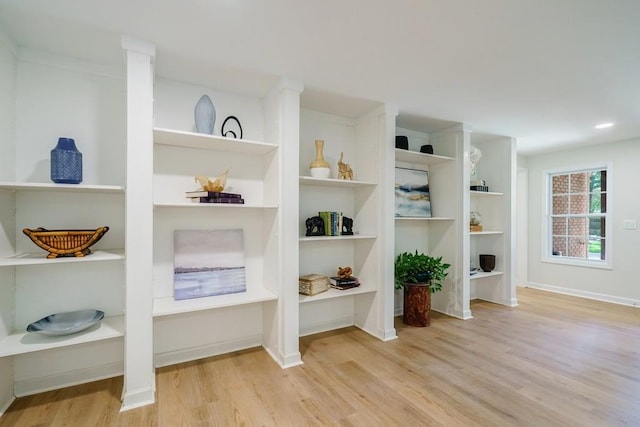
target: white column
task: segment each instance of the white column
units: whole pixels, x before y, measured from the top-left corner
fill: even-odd
[[[279,142],[279,205],[278,218],[280,234],[278,263],[279,277],[277,293],[279,296],[275,316],[269,318],[271,325],[266,325],[265,329],[269,328],[271,334],[265,333],[265,347],[276,361],[284,368],[302,364],[299,349],[299,317],[298,276],[299,254],[299,233],[298,229],[299,219],[299,134],[300,112],[300,95],[303,90],[302,82],[286,79],[282,79],[265,99],[266,132],[267,140]]]
[[[380,284],[378,290],[381,296],[378,302],[381,315],[378,328],[380,333],[379,338],[385,341],[397,338],[394,322],[394,297],[395,293],[394,278],[394,272],[395,212],[395,146],[396,120],[399,110],[396,105],[385,104],[383,112],[380,116],[379,130],[380,138],[378,142],[379,150],[379,161],[378,182],[380,194],[380,201],[378,240],[380,238]]]
[[[121,42],[126,54],[127,72],[127,125],[126,210],[125,216],[126,236],[125,346],[124,365],[124,382],[122,411],[153,403],[155,399],[155,374],[153,366],[152,269],[153,235],[153,206],[152,196],[153,174],[153,74],[152,61],[155,54],[155,46],[149,43],[124,36]]]
[[[470,307],[470,291],[471,285],[469,271],[471,259],[470,256],[470,231],[469,227],[470,213],[470,169],[471,165],[469,156],[471,144],[470,140],[472,130],[470,124],[462,124],[462,137],[458,142],[456,149],[456,156],[458,169],[456,182],[458,183],[456,191],[459,201],[459,207],[456,217],[460,219],[457,224],[458,234],[462,240],[462,248],[457,257],[457,261],[459,266],[457,270],[456,287],[459,293],[455,304],[460,307],[459,317],[463,319],[468,319],[472,318],[472,313]]]

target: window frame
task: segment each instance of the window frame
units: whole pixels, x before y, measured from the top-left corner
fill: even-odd
[[[602,162],[600,163],[579,165],[559,168],[549,169],[543,171],[543,196],[545,200],[542,217],[543,232],[541,249],[542,251],[541,258],[542,262],[566,265],[605,269],[613,269],[613,191],[614,187],[613,172],[613,166],[612,162]],[[552,235],[553,231],[552,202],[553,196],[552,177],[561,174],[569,174],[593,171],[595,170],[605,170],[607,183],[606,186],[606,210],[603,215],[605,219],[605,244],[604,248],[605,254],[605,260],[601,260],[585,258],[578,258],[563,256],[556,256],[552,255],[553,245],[552,246],[553,239]]]

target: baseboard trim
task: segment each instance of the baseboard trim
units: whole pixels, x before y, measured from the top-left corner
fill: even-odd
[[[431,310],[445,315],[463,320],[468,320],[473,318],[471,310],[467,310],[463,311],[461,315],[455,314],[440,310],[438,310],[432,307]],[[402,316],[403,314],[403,309],[399,308],[401,309],[395,309],[394,312],[394,317]]]
[[[147,387],[129,392],[125,393],[123,397],[123,402],[119,412],[124,412],[130,410],[155,403],[155,391],[153,386],[151,387]]]
[[[299,337],[310,335],[342,328],[350,326],[354,326],[354,319],[351,315],[343,318],[333,319],[329,321],[316,323],[312,324],[300,329]]]
[[[14,393],[16,397],[20,397],[77,385],[123,375],[124,369],[123,361],[115,363],[61,373],[44,377],[40,377],[21,381],[16,381],[14,385]]]
[[[301,359],[301,352],[295,352],[291,354],[287,355],[278,355],[274,354],[271,350],[266,347],[263,347],[265,350],[280,367],[284,369],[296,366],[302,365],[303,363]]]
[[[504,306],[511,307],[517,307],[518,305],[516,297],[511,299],[507,302],[499,300],[488,299],[486,298],[477,297],[473,299],[472,300],[484,301]]]
[[[378,337],[384,342],[393,340],[398,338],[397,333],[395,328],[389,328],[383,332],[383,334],[382,338]]]
[[[532,288],[562,294],[600,301],[610,303],[634,307],[640,307],[640,300],[609,295],[567,288],[551,285],[534,282],[528,282],[524,287]]]
[[[370,335],[384,342],[392,340],[398,338],[396,334],[395,328],[391,328],[386,330],[379,329],[374,331],[370,330],[362,325],[356,324],[353,326],[355,326]]]
[[[262,346],[262,336],[258,334],[256,335],[248,336],[241,339],[228,341],[207,345],[161,353],[154,354],[154,367],[161,367],[200,359],[250,348]]]
[[[463,313],[462,320],[468,320],[473,318],[472,312],[469,308],[468,310],[464,310]]]
[[[8,400],[9,401],[5,402],[1,407],[0,405],[0,416],[1,418],[15,400],[16,398],[16,397],[12,395]]]

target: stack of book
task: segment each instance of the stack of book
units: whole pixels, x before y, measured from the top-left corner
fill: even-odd
[[[485,185],[471,185],[470,188],[471,191],[474,191],[487,192],[489,191],[489,187]]]
[[[342,212],[322,211],[318,212],[318,216],[323,219],[324,224],[325,236],[337,236],[341,235],[343,216]]]
[[[299,277],[299,293],[305,295],[311,296],[327,291],[329,287],[329,282],[328,277],[324,275],[314,274],[308,274],[303,276]]]
[[[335,277],[330,277],[329,282],[330,280],[330,287],[342,290],[349,289],[360,286],[359,279],[353,276],[345,278]]]
[[[244,204],[244,200],[240,193],[213,192],[202,190],[203,191],[190,191],[186,192],[186,197],[190,199],[194,203],[209,203],[232,204]]]

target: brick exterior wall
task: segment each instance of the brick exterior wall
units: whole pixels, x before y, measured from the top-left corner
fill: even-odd
[[[557,215],[568,214],[582,214],[588,212],[589,204],[589,172],[553,176],[552,181],[553,214]],[[552,218],[552,245],[553,253],[559,255],[584,258],[588,257],[588,236],[589,224],[587,218]]]

